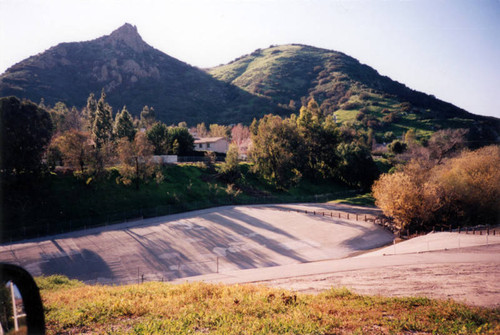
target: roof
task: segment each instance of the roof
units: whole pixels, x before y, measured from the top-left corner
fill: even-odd
[[[223,137],[206,137],[204,138],[200,138],[195,140],[194,142],[195,144],[206,143],[212,143],[216,142],[220,140],[225,140],[225,138]]]

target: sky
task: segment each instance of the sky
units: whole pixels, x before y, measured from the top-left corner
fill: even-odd
[[[374,68],[379,72],[416,90],[431,94],[475,114],[500,117],[500,0],[171,0],[0,0],[0,74],[16,63],[62,42],[86,41],[108,34],[127,22],[137,26],[139,33],[148,44],[171,56],[197,67],[205,68],[227,63],[258,48],[265,48],[271,45],[298,43],[343,52]]]

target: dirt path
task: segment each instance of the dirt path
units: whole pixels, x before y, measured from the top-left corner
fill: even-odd
[[[473,305],[491,307],[500,307],[500,301],[500,244],[494,245],[429,253],[434,255],[452,258],[467,254],[467,255],[476,254],[475,262],[452,263],[448,264],[438,263],[419,264],[386,266],[376,266],[377,256],[373,258],[373,268],[328,273],[265,281],[260,283],[275,287],[280,287],[297,291],[311,293],[317,293],[332,287],[346,287],[359,294],[405,297],[409,296],[419,296],[440,299],[451,299]],[[497,261],[488,258],[484,259],[483,255],[495,255]]]

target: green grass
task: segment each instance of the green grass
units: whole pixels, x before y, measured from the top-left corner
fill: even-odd
[[[335,203],[351,205],[357,206],[374,207],[375,207],[375,200],[371,194],[372,193],[365,193],[367,194],[362,194],[351,197],[347,197],[347,198],[330,201],[330,203]]]
[[[229,285],[198,283],[175,285],[164,283],[148,283],[139,285],[115,286],[89,286],[81,284],[70,287],[63,285],[59,288],[42,288],[41,293],[45,308],[47,334],[105,333],[122,334],[404,334],[408,333],[431,334],[498,334],[500,311],[496,309],[470,307],[450,301],[440,301],[417,297],[391,298],[364,296],[356,294],[344,288],[332,289],[317,295],[294,293],[286,290],[250,285]],[[49,276],[42,281],[51,281]]]

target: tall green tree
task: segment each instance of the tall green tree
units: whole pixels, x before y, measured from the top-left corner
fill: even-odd
[[[250,159],[254,165],[253,169],[266,179],[274,183],[277,188],[286,189],[301,179],[301,173],[299,169],[298,159],[303,155],[301,139],[295,122],[291,122],[290,119],[283,119],[279,116],[269,114],[263,117],[258,123],[256,134],[252,136],[253,146],[250,153]]]
[[[233,182],[241,177],[241,173],[239,169],[239,158],[238,160],[239,153],[238,146],[234,143],[230,145],[228,150],[226,154],[226,158],[224,163],[222,163],[219,170],[222,178],[228,182]]]
[[[124,137],[128,138],[129,141],[133,141],[136,133],[133,122],[132,118],[125,105],[121,112],[117,113],[115,119],[114,130],[114,134],[115,138],[119,139]]]
[[[147,129],[148,129],[153,126],[156,122],[156,114],[153,107],[144,106],[140,114],[140,127]]]
[[[89,131],[92,131],[97,109],[97,102],[95,98],[93,93],[90,93],[89,97],[88,97],[84,115],[85,118],[87,123],[87,127]]]
[[[153,146],[155,155],[163,155],[168,154],[169,148],[170,150],[169,132],[167,127],[164,123],[160,122],[156,122],[156,123],[146,131],[147,138]]]
[[[99,149],[109,143],[112,137],[112,109],[110,105],[105,101],[106,95],[103,89],[100,98],[98,102],[94,121],[92,129],[92,137],[96,145],[96,148]]]
[[[187,128],[181,127],[170,127],[168,130],[169,147],[173,154],[184,156],[184,155],[188,155],[192,153],[194,149],[194,139],[189,132]],[[174,153],[174,148],[176,149]]]

